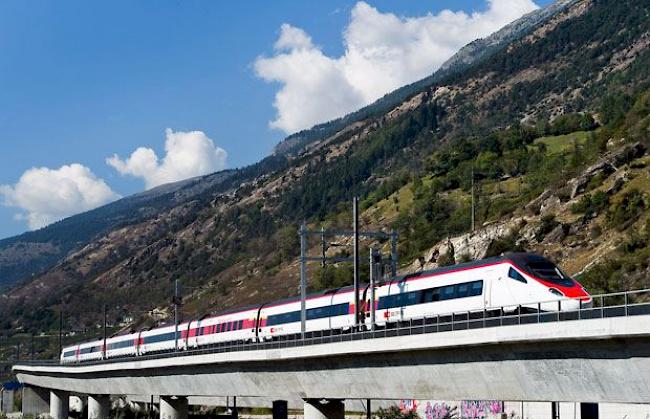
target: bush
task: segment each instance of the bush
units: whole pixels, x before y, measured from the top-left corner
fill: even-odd
[[[380,419],[419,419],[419,415],[414,411],[403,411],[397,406],[392,406],[388,408],[380,408],[372,415]]]
[[[526,251],[525,247],[521,246],[516,243],[517,233],[513,233],[503,238],[492,241],[489,246],[487,252],[486,257],[498,256],[508,252],[522,252]]]
[[[601,191],[597,191],[594,195],[588,194],[583,195],[579,202],[575,203],[571,206],[571,211],[577,214],[581,213],[587,216],[594,216],[609,206],[609,198],[606,193]]]
[[[547,128],[546,133],[549,135],[559,135],[568,134],[577,131],[589,131],[595,129],[597,125],[592,116],[588,114],[570,113],[557,117]]]
[[[540,226],[538,228],[535,234],[536,241],[542,241],[546,235],[552,231],[555,227],[559,225],[559,222],[555,220],[555,215],[546,215],[542,217]]]
[[[620,202],[611,207],[610,208],[607,214],[607,220],[611,226],[620,231],[624,230],[636,220],[646,207],[645,201],[643,193],[636,189],[633,189],[624,195]]]
[[[348,263],[339,266],[331,265],[327,265],[316,270],[314,274],[314,289],[321,290],[337,288],[353,284],[353,267]]]
[[[440,255],[437,260],[437,263],[440,267],[453,265],[456,263],[455,260],[453,248],[449,248],[451,249],[446,253]]]

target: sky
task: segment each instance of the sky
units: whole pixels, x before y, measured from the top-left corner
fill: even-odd
[[[400,86],[427,76],[463,45],[491,33],[527,12],[549,4],[552,0],[514,0],[358,1],[336,0],[313,2],[293,0],[259,1],[155,0],[90,2],[84,0],[52,1],[6,0],[0,3],[0,239],[30,230],[160,184],[254,163],[270,153],[274,145],[291,133],[354,111]]]

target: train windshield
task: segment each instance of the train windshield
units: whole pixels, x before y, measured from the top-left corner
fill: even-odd
[[[569,276],[565,274],[554,264],[545,258],[537,257],[532,257],[526,259],[526,265],[535,275],[544,280],[560,286],[569,287],[573,286],[575,283]]]
[[[558,286],[565,287],[572,287],[577,284],[570,276],[564,273],[553,263],[541,255],[526,253],[515,253],[510,254],[511,260],[520,268],[529,274]]]

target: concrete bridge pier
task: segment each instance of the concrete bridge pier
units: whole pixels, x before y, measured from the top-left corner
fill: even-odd
[[[304,419],[344,419],[345,406],[342,400],[334,399],[323,400],[315,399],[304,399]]]
[[[178,397],[160,396],[160,419],[188,419],[188,401],[187,397]]]
[[[23,389],[22,404],[22,412],[23,416],[37,416],[49,413],[50,409],[50,402],[48,390],[40,387],[24,385]]]
[[[14,413],[14,401],[15,391],[7,389],[0,389],[0,413]]]
[[[108,419],[110,414],[110,399],[108,395],[88,395],[88,419]]]
[[[68,419],[69,413],[69,400],[70,396],[69,392],[65,391],[57,390],[50,390],[50,408],[49,410],[51,419]]]

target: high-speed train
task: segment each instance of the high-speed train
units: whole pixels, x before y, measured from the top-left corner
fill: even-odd
[[[568,311],[591,305],[591,297],[579,283],[564,273],[553,263],[540,255],[528,253],[512,253],[501,256],[430,270],[395,278],[375,286],[375,299],[372,303],[368,284],[360,288],[360,316],[366,324],[370,322],[370,303],[375,305],[375,325],[382,328],[387,323],[454,313],[522,309],[549,311]],[[233,310],[179,324],[178,329],[173,325],[107,338],[105,348],[103,339],[63,348],[60,359],[62,363],[80,362],[108,358],[136,356],[158,352],[191,349],[228,342],[259,342],[301,332],[300,298],[292,298]],[[349,330],[354,326],[354,287],[345,287],[309,295],[306,301],[306,332],[336,329]]]

